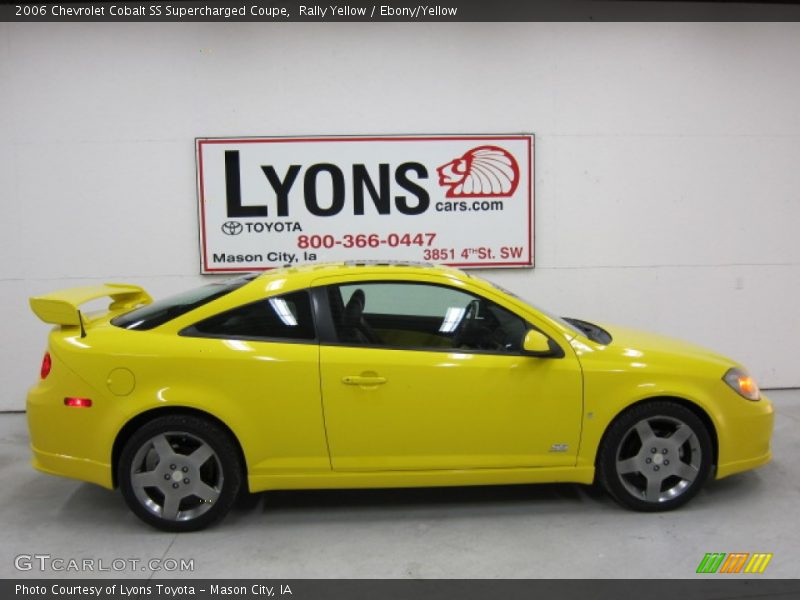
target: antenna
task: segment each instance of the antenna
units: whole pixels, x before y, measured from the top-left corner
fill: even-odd
[[[81,311],[79,310],[76,312],[78,313],[78,317],[81,334],[81,338],[85,338],[86,337],[86,333],[82,317]]]

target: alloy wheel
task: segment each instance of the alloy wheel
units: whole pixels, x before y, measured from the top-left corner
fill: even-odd
[[[699,476],[703,460],[703,454],[698,436],[689,425],[677,418],[666,416],[655,416],[641,419],[623,435],[617,450],[615,468],[617,476],[624,489],[634,497],[650,503],[660,503],[675,499],[688,490]]]
[[[210,510],[218,500],[224,483],[224,472],[219,457],[210,445],[198,437],[187,432],[171,431],[157,434],[141,445],[133,458],[130,469],[131,486],[135,496],[143,507],[155,516],[168,521],[186,521],[195,519]]]

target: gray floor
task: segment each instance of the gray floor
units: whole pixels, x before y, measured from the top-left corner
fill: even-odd
[[[413,490],[297,492],[264,493],[239,506],[222,524],[206,532],[177,535],[153,531],[129,513],[120,495],[91,485],[36,473],[29,467],[25,415],[0,415],[0,577],[85,577],[88,573],[19,571],[13,566],[17,555],[45,554],[55,558],[92,558],[111,568],[113,559],[193,559],[194,572],[171,573],[136,570],[108,571],[93,576],[304,578],[374,577],[379,578],[610,577],[691,578],[705,552],[770,552],[775,555],[762,577],[799,577],[800,542],[800,391],[770,392],[778,411],[772,464],[755,471],[710,484],[685,508],[668,514],[639,514],[622,510],[595,489],[574,485],[555,485]]]

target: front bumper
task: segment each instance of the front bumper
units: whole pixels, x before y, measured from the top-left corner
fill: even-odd
[[[754,402],[744,400],[731,392],[734,396],[725,400],[738,408],[726,412],[725,420],[718,424],[719,452],[716,478],[720,479],[733,474],[756,468],[769,462],[772,456],[770,445],[774,422],[774,409],[769,399],[762,394],[761,400]]]

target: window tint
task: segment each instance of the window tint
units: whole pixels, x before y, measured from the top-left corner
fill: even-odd
[[[465,306],[474,297],[456,289],[439,286],[419,284],[395,283],[369,284],[369,301],[368,312],[375,314],[413,315],[436,316],[444,314],[449,307]],[[343,301],[346,305],[355,290],[365,288],[364,284],[340,286]]]
[[[123,328],[137,330],[148,330],[154,328],[227,294],[241,287],[256,277],[256,273],[247,275],[200,287],[152,303],[124,314],[112,319],[111,324]]]
[[[328,294],[332,316],[339,341],[351,344],[423,349],[458,349],[495,352],[517,352],[521,350],[522,341],[529,327],[523,319],[487,299],[445,286],[394,282],[378,283],[363,283],[329,287]]]
[[[315,336],[310,301],[307,292],[303,291],[271,298],[241,306],[201,321],[183,331],[182,335],[231,339],[267,339],[312,340]]]
[[[480,279],[485,283],[524,303],[547,316],[551,319],[557,322],[564,327],[578,334],[586,335],[586,332],[575,323],[576,319],[569,319],[558,316],[530,302],[511,291],[492,281]]]

